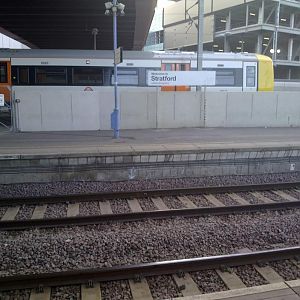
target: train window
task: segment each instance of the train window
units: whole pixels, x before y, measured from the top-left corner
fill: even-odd
[[[131,85],[138,86],[139,82],[138,77],[138,73],[137,69],[119,69],[118,72],[118,84],[121,85]],[[114,74],[112,74],[112,79],[111,81],[113,85],[114,83]]]
[[[216,71],[216,86],[234,86],[235,84],[235,75],[234,70],[219,69],[217,70]]]
[[[67,85],[67,69],[64,67],[37,67],[36,70],[36,84],[41,85]]]
[[[249,87],[255,87],[255,73],[256,67],[254,66],[247,66],[246,69],[246,86]]]
[[[90,85],[94,86],[99,85],[103,85],[103,69],[98,67],[74,67],[73,70],[73,85]]]
[[[5,62],[0,62],[0,83],[6,83],[8,82],[7,69],[7,63]]]
[[[18,75],[19,73],[19,80],[18,82],[21,86],[22,84],[26,85],[29,84],[29,69],[26,67],[20,67],[19,70]]]
[[[187,64],[179,64],[179,71],[186,71],[186,67],[187,69],[186,65]]]
[[[165,69],[163,70],[168,71],[172,71],[173,69],[174,64],[169,63],[165,63],[167,64],[163,64],[165,65]]]

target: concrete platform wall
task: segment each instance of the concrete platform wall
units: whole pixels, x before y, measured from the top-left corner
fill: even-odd
[[[167,128],[198,127],[300,127],[300,92],[249,93],[235,92],[209,92],[201,94],[196,92],[161,92],[155,88],[120,88],[121,129]],[[14,87],[14,98],[19,99],[21,103],[15,104],[15,129],[21,131],[57,131],[80,130],[110,130],[110,117],[114,104],[113,87],[96,88],[87,92],[83,91],[84,87],[75,88],[72,92],[68,91],[63,87]]]
[[[149,179],[181,178],[213,176],[236,175],[253,175],[271,173],[287,173],[300,172],[300,147],[286,147],[280,148],[276,147],[268,148],[219,149],[168,151],[153,151],[120,153],[84,154],[54,155],[13,155],[0,157],[0,184],[5,184],[31,182],[80,181],[115,181]]]

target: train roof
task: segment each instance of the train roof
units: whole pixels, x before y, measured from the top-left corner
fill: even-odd
[[[113,50],[57,50],[35,49],[2,49],[0,52],[0,58],[59,58],[74,59],[78,58],[95,59],[113,59]],[[124,59],[144,60],[151,59],[156,59],[160,60],[165,59],[179,59],[196,60],[198,55],[194,52],[165,51],[144,52],[142,51],[124,51],[123,54]],[[207,60],[257,60],[256,55],[251,53],[234,53],[208,52],[204,52],[203,57]]]

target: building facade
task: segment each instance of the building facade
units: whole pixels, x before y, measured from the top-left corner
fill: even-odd
[[[275,68],[275,77],[278,79],[285,79],[300,80],[300,0],[204,0],[205,6],[204,33],[204,50],[208,51],[223,52],[245,52],[263,54],[272,57]],[[163,17],[164,37],[164,48],[172,50],[185,50],[196,51],[197,47],[197,30],[198,8],[197,1],[193,0],[181,0],[174,3],[170,6],[164,9]]]
[[[0,33],[0,50],[1,48],[20,49],[27,49],[29,48],[25,45],[9,37],[4,34]]]
[[[155,14],[151,25],[144,49],[144,51],[154,51],[163,50],[164,48],[164,40],[163,19],[163,8],[161,7],[156,7],[155,12]]]

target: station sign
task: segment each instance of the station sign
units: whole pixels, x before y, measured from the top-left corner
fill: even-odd
[[[4,94],[0,94],[0,107],[3,107],[5,105],[4,98]]]
[[[216,71],[149,71],[147,77],[147,82],[148,86],[176,86],[180,85],[191,86],[215,86],[216,82]]]

